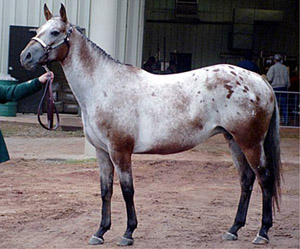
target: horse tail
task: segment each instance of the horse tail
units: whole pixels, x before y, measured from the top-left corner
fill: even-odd
[[[281,169],[280,146],[280,134],[279,119],[280,121],[278,106],[277,102],[275,97],[275,103],[273,112],[266,137],[264,143],[264,149],[267,161],[267,166],[270,170],[272,180],[273,188],[272,196],[273,202],[273,208],[275,212],[275,205],[279,211],[280,209],[279,203],[281,198],[281,180],[282,174]]]

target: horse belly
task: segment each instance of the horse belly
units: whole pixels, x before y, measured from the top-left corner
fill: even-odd
[[[188,144],[172,143],[160,143],[162,144],[158,144],[152,145],[149,149],[133,152],[136,154],[162,154],[162,155],[178,153],[181,152],[191,149],[197,145],[192,144]]]
[[[134,153],[139,154],[170,154],[182,152],[193,148],[210,137],[213,133],[213,129],[208,125],[205,127],[194,127],[189,124],[189,122],[184,123],[186,124],[179,127],[173,127],[169,129],[161,130],[157,129],[145,131],[147,134],[144,133],[143,136],[138,139],[135,144]]]

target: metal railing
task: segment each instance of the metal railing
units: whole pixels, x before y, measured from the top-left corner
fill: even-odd
[[[299,122],[300,106],[299,99],[300,93],[298,92],[279,91],[275,91],[276,96],[278,103],[278,104],[280,111],[280,126],[288,127],[299,128]]]

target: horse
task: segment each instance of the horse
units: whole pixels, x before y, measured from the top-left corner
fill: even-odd
[[[59,61],[81,109],[85,135],[88,141],[95,147],[97,159],[99,165],[102,206],[102,215],[99,228],[89,241],[92,245],[104,243],[104,234],[111,228],[111,199],[113,191],[113,181],[114,171],[117,172],[127,212],[127,227],[119,245],[131,245],[135,242],[132,235],[138,224],[134,201],[134,189],[132,171],[132,154],[170,154],[188,150],[216,134],[222,133],[228,143],[234,163],[239,173],[241,189],[240,198],[234,223],[222,237],[225,240],[233,241],[238,239],[238,230],[245,225],[252,188],[256,178],[262,190],[262,216],[261,227],[256,237],[252,242],[256,244],[265,244],[269,242],[268,232],[272,225],[272,215],[277,206],[279,211],[281,173],[279,119],[278,107],[274,93],[268,82],[260,75],[230,64],[219,64],[182,73],[165,75],[156,75],[134,66],[121,63],[113,58],[87,38],[72,24],[68,20],[65,8],[62,4],[58,16],[53,16],[45,3],[44,14],[47,21],[37,30],[37,34],[27,45],[20,55],[21,64],[28,70],[32,70],[41,65],[54,61]]]

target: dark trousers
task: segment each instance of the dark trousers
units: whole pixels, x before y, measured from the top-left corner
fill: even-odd
[[[287,93],[282,93],[287,91],[287,88],[285,87],[277,87],[279,88],[274,88],[275,93],[276,97],[280,110],[281,114],[282,114],[283,124],[286,125],[288,124],[288,107],[287,102],[288,98]],[[277,91],[280,91],[280,93],[275,92]]]

